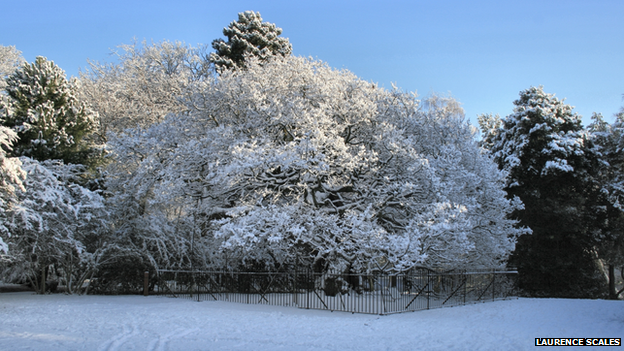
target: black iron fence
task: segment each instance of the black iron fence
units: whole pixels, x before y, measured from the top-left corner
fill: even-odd
[[[159,270],[155,292],[160,295],[193,299],[198,301],[211,300],[299,307],[309,309],[320,309],[358,313],[389,314],[503,299],[516,296],[515,283],[516,271],[438,272],[426,269],[413,269],[408,272],[396,274],[373,273],[369,274],[350,274],[329,272],[319,273],[308,270],[298,270],[286,272],[227,272],[205,271]]]

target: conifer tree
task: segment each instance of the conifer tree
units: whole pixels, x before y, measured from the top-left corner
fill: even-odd
[[[620,294],[624,293],[624,288],[616,288],[615,267],[622,267],[621,274],[624,280],[624,224],[624,156],[622,152],[624,148],[624,111],[616,114],[616,121],[611,124],[607,123],[599,113],[592,116],[593,122],[588,127],[597,146],[599,154],[602,160],[600,170],[601,192],[606,198],[606,216],[602,230],[597,235],[598,242],[597,251],[601,259],[607,267],[609,284],[609,297],[616,300]]]
[[[6,83],[7,102],[0,106],[1,122],[3,126],[13,129],[17,134],[19,139],[15,142],[11,156],[26,156],[41,161],[51,159],[62,160],[66,163],[90,165],[94,162],[97,152],[84,138],[93,131],[95,126],[95,115],[84,102],[77,100],[77,80],[68,81],[63,70],[52,62],[43,57],[37,57],[35,62],[31,64],[25,64],[7,78]]]
[[[513,218],[519,220],[521,225],[531,228],[533,233],[519,237],[515,252],[509,261],[518,267],[520,288],[529,294],[538,296],[593,297],[605,293],[606,289],[597,272],[594,250],[595,244],[592,232],[599,221],[601,196],[594,172],[597,162],[590,139],[581,124],[581,117],[572,112],[572,107],[544,92],[542,87],[532,87],[521,92],[519,99],[515,101],[514,113],[504,118],[492,144],[491,148],[499,167],[509,173],[506,189],[509,197],[519,196],[526,208],[514,212]]]
[[[223,29],[223,34],[228,38],[227,42],[222,39],[215,39],[212,43],[212,47],[217,51],[211,54],[209,60],[214,63],[218,71],[245,66],[244,63],[246,55],[252,55],[264,60],[272,56],[280,55],[285,57],[290,55],[292,51],[292,47],[287,38],[279,37],[282,33],[282,29],[271,23],[263,22],[259,12],[250,11],[246,11],[238,15],[238,21],[232,21],[228,27]]]

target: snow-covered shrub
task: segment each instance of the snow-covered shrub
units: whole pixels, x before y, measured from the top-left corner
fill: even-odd
[[[156,266],[206,265],[221,268],[275,268],[298,264],[313,264],[320,270],[402,270],[417,266],[492,266],[502,264],[514,247],[516,237],[523,231],[505,216],[522,205],[504,198],[504,175],[476,144],[473,128],[464,120],[463,111],[453,99],[433,96],[421,103],[413,94],[382,89],[345,71],[332,69],[323,63],[306,58],[290,57],[264,62],[249,60],[247,70],[227,71],[213,81],[199,82],[189,104],[195,108],[188,114],[169,115],[163,122],[144,129],[128,130],[123,137],[111,139],[111,150],[116,159],[109,170],[108,187],[117,210],[117,229],[137,247],[149,252]]]
[[[8,251],[8,246],[6,242],[11,235],[6,223],[7,217],[7,212],[11,210],[16,202],[16,191],[24,191],[23,182],[25,173],[21,167],[21,161],[15,157],[7,157],[6,150],[10,151],[13,143],[17,138],[16,133],[6,127],[0,126],[0,262],[11,260],[11,256]]]
[[[104,239],[106,229],[106,214],[102,197],[97,193],[89,190],[75,183],[80,168],[74,165],[65,165],[59,161],[47,161],[41,162],[25,157],[20,158],[25,175],[22,188],[16,191],[16,200],[10,210],[6,212],[6,225],[9,235],[6,241],[11,259],[8,268],[4,273],[12,279],[30,280],[31,284],[40,290],[51,268],[55,270],[57,275],[62,279],[70,292],[81,289],[84,281],[93,275],[103,258],[110,249]]]

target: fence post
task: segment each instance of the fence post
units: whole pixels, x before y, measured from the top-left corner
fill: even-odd
[[[293,297],[294,305],[298,307],[298,295],[297,284],[298,276],[297,267],[295,267],[294,272],[294,277],[293,292],[294,296]]]
[[[427,268],[426,273],[427,271],[427,309],[430,309],[430,296],[431,292],[430,281],[430,272]]]
[[[493,268],[492,277],[492,301],[496,300],[495,299],[495,295],[496,281],[496,275],[497,275],[495,270]]]
[[[464,275],[463,279],[464,283],[463,302],[464,306],[466,303],[466,298],[467,290],[468,278],[469,276],[467,270],[464,270]]]
[[[144,296],[148,296],[149,294],[149,271],[145,271],[144,274],[144,286],[143,293],[144,291]]]

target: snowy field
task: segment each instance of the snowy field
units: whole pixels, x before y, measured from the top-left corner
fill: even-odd
[[[624,337],[624,301],[545,299],[517,299],[383,316],[311,310],[263,305],[251,305],[223,302],[202,302],[153,296],[77,296],[58,294],[41,296],[28,292],[0,293],[0,350],[246,350],[533,350],[536,337]],[[575,347],[564,347],[569,351]]]

